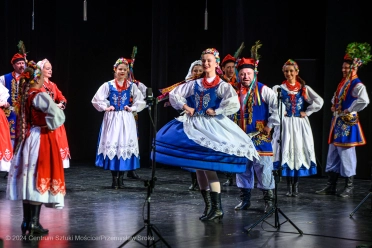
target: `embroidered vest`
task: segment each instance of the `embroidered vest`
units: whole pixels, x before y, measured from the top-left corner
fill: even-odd
[[[127,89],[120,92],[115,88],[111,82],[108,82],[109,86],[109,97],[110,105],[115,107],[115,111],[119,111],[124,110],[124,107],[130,104],[130,95],[132,87],[132,83],[130,83],[130,85]]]
[[[187,98],[187,105],[195,109],[195,113],[194,114],[195,116],[200,115],[206,115],[205,113],[208,108],[217,109],[219,106],[222,99],[218,97],[216,92],[219,84],[215,87],[207,89],[204,89],[204,87],[198,85],[196,80],[194,86],[194,95],[191,96]]]
[[[252,108],[252,112],[251,114],[248,108],[248,103],[244,108],[244,122],[246,133],[249,133],[257,131],[262,131],[266,125],[269,117],[269,107],[267,103],[262,100],[263,99],[261,93],[262,89],[265,85],[259,82],[258,82],[255,87],[258,87],[259,96],[261,100],[261,104],[254,103]],[[252,140],[256,148],[256,149],[260,156],[273,156],[273,151],[271,143],[272,138],[269,134],[268,136],[261,133],[252,138]],[[241,115],[239,110],[237,116],[239,125],[241,125]],[[252,115],[252,122],[248,124],[249,115]],[[251,94],[254,94],[255,90],[253,88]],[[242,126],[240,127],[244,130]]]
[[[305,111],[305,103],[304,99],[302,95],[303,88],[300,89],[294,96],[294,98],[292,102],[291,100],[291,96],[287,91],[282,88],[282,101],[286,108],[285,110],[288,117],[292,117],[292,116],[296,117],[300,117],[300,113],[301,111]]]
[[[16,102],[18,95],[18,85],[15,79],[13,78],[12,73],[11,73],[4,75],[5,81],[5,86],[9,91],[10,96],[7,100],[11,107],[13,107],[13,98]],[[9,109],[4,109],[4,111],[9,123],[10,133],[10,137],[12,141],[14,141],[16,134],[16,115],[15,111],[11,108],[10,109],[8,108]],[[12,91],[12,84],[15,84],[15,92]]]

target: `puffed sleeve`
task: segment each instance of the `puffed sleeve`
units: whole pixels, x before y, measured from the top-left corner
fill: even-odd
[[[269,115],[267,126],[270,128],[280,125],[280,120],[278,110],[278,105],[277,94],[270,88],[266,86],[263,86],[262,89],[261,94],[264,101],[268,104],[270,116]],[[273,87],[275,90],[279,87],[275,86]],[[285,107],[283,103],[282,107],[285,111]],[[284,115],[284,113],[281,114]]]
[[[146,106],[146,102],[144,101],[144,97],[140,90],[138,89],[137,85],[133,83],[132,85],[131,94],[131,95],[133,99],[133,103],[131,107],[132,111],[139,112],[143,110]]]
[[[101,112],[106,110],[107,106],[107,102],[106,99],[108,98],[109,94],[109,84],[107,83],[102,84],[94,96],[91,102],[96,109]]]
[[[353,112],[354,111],[358,112],[363,110],[364,108],[368,106],[369,102],[369,99],[367,91],[365,85],[361,83],[359,83],[355,85],[352,91],[352,96],[357,98],[358,99],[354,100],[350,107],[348,108],[349,112]]]
[[[146,96],[146,92],[147,88],[146,85],[145,85],[141,82],[138,83],[138,88],[143,95],[145,99]]]
[[[3,103],[7,102],[8,99],[10,95],[9,94],[9,90],[2,84],[0,84],[0,102],[4,102]]]
[[[232,85],[223,81],[218,85],[217,94],[222,100],[219,106],[219,108],[215,109],[216,115],[221,115],[219,114],[225,115],[225,116],[234,114],[239,110],[240,106],[239,99],[237,94],[235,90],[232,86]]]
[[[178,86],[172,90],[169,94],[169,101],[173,108],[174,108],[177,110],[182,110],[184,105],[188,103],[187,102],[186,98],[193,94],[194,90],[194,85],[195,81],[192,81],[185,83]]]
[[[306,102],[310,104],[307,108],[305,112],[307,116],[310,116],[312,113],[317,112],[322,108],[324,102],[323,98],[318,95],[311,87],[307,86],[306,87],[306,91],[307,99],[305,99]]]
[[[63,110],[59,109],[58,107],[50,96],[45,92],[41,92],[36,95],[32,102],[33,106],[38,109],[47,114],[45,118],[46,118],[46,122],[48,127],[48,129],[53,130],[57,129],[59,127],[63,124],[65,120],[65,116]]]

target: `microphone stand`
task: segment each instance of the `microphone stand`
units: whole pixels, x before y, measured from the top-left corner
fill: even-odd
[[[146,198],[147,206],[147,219],[144,219],[144,226],[128,238],[124,243],[119,246],[119,248],[124,246],[132,240],[146,247],[156,247],[156,243],[160,241],[164,243],[166,247],[170,248],[171,247],[165,240],[158,231],[155,225],[151,224],[150,220],[150,216],[151,210],[150,212],[151,195],[153,192],[155,186],[155,182],[157,179],[155,175],[156,167],[156,162],[155,158],[156,152],[156,144],[155,139],[156,141],[157,125],[157,100],[156,105],[154,109],[154,122],[151,114],[151,106],[153,106],[154,100],[152,93],[152,90],[148,88],[149,90],[147,93],[146,102],[148,106],[148,110],[150,118],[152,122],[153,130],[153,135],[152,158],[152,169],[151,180],[144,180],[144,186],[147,187],[147,194]],[[146,229],[147,229],[147,236],[143,238],[146,240],[146,245],[137,240],[136,235]],[[156,241],[153,233],[154,233],[159,237]]]
[[[277,90],[278,94],[278,98],[277,100],[279,113],[280,123],[280,130],[278,144],[279,142],[279,150],[278,148],[279,156],[279,168],[272,171],[274,176],[275,186],[275,190],[274,207],[265,214],[257,221],[251,225],[243,228],[249,233],[255,226],[257,226],[259,223],[264,222],[275,228],[278,231],[282,225],[288,221],[299,233],[301,236],[303,233],[282,211],[278,206],[278,196],[277,192],[279,182],[282,175],[282,110],[282,103],[281,86]],[[270,217],[274,212],[274,226],[265,220]],[[279,212],[286,220],[280,224],[279,218]]]

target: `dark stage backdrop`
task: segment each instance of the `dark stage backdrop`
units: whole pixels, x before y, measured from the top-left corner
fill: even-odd
[[[184,1],[155,0],[149,1],[98,1],[88,0],[88,22],[83,22],[83,0],[67,0],[63,1],[35,0],[35,29],[31,31],[32,0],[3,0],[0,4],[0,26],[3,39],[0,40],[0,75],[11,71],[10,59],[17,50],[16,46],[19,40],[23,40],[29,53],[28,58],[37,61],[47,57],[53,65],[53,78],[68,100],[66,112],[66,127],[73,161],[94,162],[97,139],[103,115],[95,110],[90,102],[94,94],[101,84],[112,78],[112,65],[121,56],[130,57],[133,45],[139,47],[134,68],[136,78],[152,88],[156,97],[159,89],[168,86],[184,79],[192,62],[200,58],[201,52],[208,47],[215,47],[220,51],[221,59],[228,53],[233,54],[243,41],[246,47],[241,56],[250,56],[250,48],[256,40],[261,40],[263,45],[259,52],[261,56],[259,67],[259,81],[271,87],[282,82],[284,78],[281,69],[284,62],[290,58],[298,61],[302,78],[320,95],[324,98],[325,103],[322,110],[309,117],[313,129],[317,159],[320,166],[319,175],[323,174],[324,170],[328,145],[326,140],[331,119],[330,100],[341,78],[341,63],[347,43],[355,41],[372,43],[370,28],[372,24],[367,12],[369,8],[363,0],[352,1],[337,0],[302,2],[288,0],[280,1],[218,0],[208,1],[208,30],[204,30],[205,1],[196,0]],[[139,113],[139,137],[142,166],[148,166],[152,133],[148,110]],[[357,148],[358,158],[357,178],[369,178],[370,170],[366,163],[371,159],[371,146],[369,142],[366,146]],[[164,108],[161,102],[158,107],[158,129],[179,114],[172,107]],[[372,109],[370,106],[359,114],[367,141],[371,142]],[[359,75],[370,93],[371,72],[372,64],[360,69]]]

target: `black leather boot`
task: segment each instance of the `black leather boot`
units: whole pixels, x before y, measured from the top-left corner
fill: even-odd
[[[224,214],[222,209],[221,198],[221,193],[213,192],[211,190],[210,194],[211,198],[212,208],[210,212],[206,217],[201,219],[203,221],[209,221],[213,220],[216,221],[220,221],[223,217]]]
[[[227,181],[223,183],[223,186],[232,186],[233,184],[233,173],[225,173],[226,177],[227,177]]]
[[[36,234],[43,235],[43,234],[47,234],[49,231],[48,229],[44,229],[40,223],[39,222],[40,216],[41,204],[39,205],[34,205],[30,204],[31,220],[29,228],[30,234],[30,236],[32,236]]]
[[[201,221],[204,218],[206,218],[210,212],[212,208],[210,192],[211,191],[201,190],[201,193],[203,197],[205,204],[205,208],[203,213],[199,218]]]
[[[264,190],[263,192],[265,204],[264,209],[264,213],[267,213],[273,206],[274,195],[273,190],[269,189],[271,190]]]
[[[292,180],[293,178],[289,176],[286,177],[287,185],[287,191],[286,196],[291,197],[293,192],[292,191],[292,184],[293,180]]]
[[[299,177],[297,176],[293,178],[292,191],[292,195],[293,197],[297,197],[299,193],[298,191]]]
[[[315,192],[318,194],[325,195],[335,195],[337,192],[337,184],[338,176],[339,174],[335,172],[328,172],[328,181],[326,187],[321,190]]]
[[[191,176],[192,182],[189,188],[189,190],[194,191],[195,191],[199,190],[198,185],[196,172],[191,172]]]
[[[30,204],[28,203],[23,203],[23,221],[21,225],[21,229],[23,237],[25,234],[26,236],[26,232],[29,231],[30,222],[31,218],[31,211]]]
[[[139,177],[135,170],[132,170],[127,172],[127,177],[133,179],[140,179],[140,175]]]
[[[240,196],[241,202],[233,209],[238,210],[247,210],[251,205],[250,199],[251,197],[251,189],[244,188],[240,188],[241,194],[240,192]]]
[[[348,197],[352,195],[353,193],[353,176],[345,178],[345,187],[342,193],[341,193],[337,196],[344,197]]]
[[[114,189],[118,189],[119,185],[118,186],[119,171],[111,171],[112,175],[112,184],[111,188]]]
[[[117,185],[118,183],[118,188],[122,189],[124,188],[124,184],[123,179],[124,173],[123,171],[119,171],[118,177],[118,181]]]

